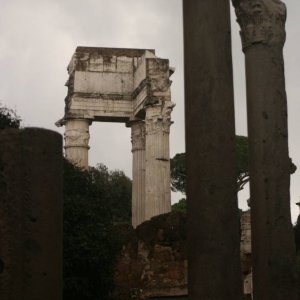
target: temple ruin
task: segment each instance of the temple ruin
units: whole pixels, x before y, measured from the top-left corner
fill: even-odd
[[[170,88],[171,84],[170,77],[174,71],[169,65],[169,60],[156,57],[154,50],[142,49],[101,48],[89,47],[78,47],[68,67],[69,78],[66,84],[68,88],[68,94],[65,100],[65,116],[57,122],[57,126],[65,126],[65,152],[66,158],[83,168],[88,168],[89,132],[89,126],[94,122],[122,122],[131,128],[133,162],[132,181],[132,223],[134,227],[156,215],[171,211],[170,178],[169,137],[172,110],[175,105],[171,100]]]

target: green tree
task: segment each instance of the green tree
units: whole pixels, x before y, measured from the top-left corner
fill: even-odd
[[[70,300],[85,299],[89,300],[100,299],[108,299],[108,295],[112,287],[112,271],[110,265],[113,259],[109,241],[109,234],[112,223],[112,218],[105,197],[106,192],[105,175],[101,171],[97,172],[93,170],[90,172],[81,170],[65,160],[64,165],[64,300]]]
[[[176,192],[178,191],[184,194],[186,193],[186,168],[185,157],[185,153],[178,153],[172,158],[170,162],[171,176],[171,187],[172,191]]]
[[[248,138],[244,136],[236,136],[235,140],[236,150],[236,164],[237,170],[236,168],[237,191],[239,191],[243,189],[245,185],[249,182],[249,164],[248,143]]]
[[[109,204],[111,213],[113,218],[113,222],[116,223],[124,222],[131,223],[131,203],[132,187],[132,183],[130,179],[125,175],[123,171],[117,170],[109,172]]]
[[[21,119],[14,110],[11,109],[5,106],[0,103],[0,129],[11,128],[18,128],[20,127]]]
[[[244,136],[236,136],[236,158],[237,166],[236,170],[237,190],[238,191],[242,190],[249,181],[249,165],[248,142],[248,138]],[[178,191],[184,194],[186,193],[186,172],[185,153],[179,153],[174,156],[171,160],[171,188],[174,192]],[[297,167],[293,163],[290,158],[290,174],[292,174],[296,171]]]
[[[186,199],[184,198],[183,198],[178,201],[178,202],[173,204],[172,206],[172,210],[173,212],[177,212],[186,213],[187,207]]]
[[[236,143],[236,171],[237,191],[240,192],[249,181],[249,163],[248,142],[248,138],[244,136],[236,136],[235,145]],[[179,153],[174,156],[171,160],[171,189],[176,192],[178,191],[186,195],[186,170],[185,153]],[[172,204],[172,210],[178,210],[182,211],[186,210],[186,199],[181,199],[179,203]],[[297,168],[290,158],[290,174],[293,174]]]
[[[69,300],[86,299],[84,300],[109,299],[109,295],[113,287],[113,269],[114,261],[119,249],[112,241],[111,231],[114,221],[127,221],[130,216],[130,205],[127,205],[131,198],[131,181],[120,171],[115,171],[109,172],[107,168],[101,164],[94,168],[84,171],[65,160],[64,165],[64,299]]]
[[[63,268],[64,300],[97,300],[99,299],[108,300],[113,287],[113,268],[116,257],[120,250],[121,244],[112,235],[112,230],[114,222],[129,222],[131,214],[131,180],[121,171],[109,171],[104,165],[100,164],[85,171],[64,160],[63,173],[64,171],[64,186],[63,190],[64,196],[64,231]],[[21,119],[14,111],[4,106],[0,105],[0,129],[11,128],[19,128]]]

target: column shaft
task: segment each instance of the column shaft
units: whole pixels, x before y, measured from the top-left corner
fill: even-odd
[[[234,106],[231,49],[231,34],[229,1],[217,0],[183,0],[184,20],[185,81],[185,112],[186,134],[187,178],[188,230],[188,251],[189,299],[194,300],[204,299],[225,300],[242,300],[242,286],[240,260],[240,248],[239,217],[236,191],[235,142]]]
[[[145,182],[146,186],[145,205],[145,219],[148,220],[152,217],[161,214],[171,212],[170,174],[169,140],[169,133],[171,122],[169,118],[165,118],[157,113],[161,111],[161,106],[148,107],[146,111],[146,167]]]
[[[285,87],[283,55],[282,51],[285,39],[286,6],[280,1],[261,0],[255,7],[249,0],[234,1],[238,22],[241,27],[241,33],[246,62],[247,98],[248,127],[249,143],[251,215],[253,263],[253,287],[255,300],[267,300],[298,299],[296,286],[295,271],[295,247],[290,212],[290,201],[289,188],[290,184],[288,144],[287,115],[287,105]]]
[[[86,119],[71,119],[66,121],[65,128],[65,154],[66,158],[72,162],[80,167],[87,169],[88,167],[88,156],[89,144],[88,146],[90,136],[89,131],[90,120]]]
[[[145,125],[143,121],[135,121],[131,123],[132,137],[132,152],[133,156],[132,171],[132,224],[134,228],[140,224],[145,221]]]
[[[246,51],[246,66],[248,113],[248,123],[250,167],[250,191],[252,214],[252,232],[254,283],[254,299],[297,299],[295,276],[295,247],[290,212],[290,197],[289,190],[290,184],[287,123],[287,109],[285,89],[284,85],[282,53],[276,49],[272,49],[262,45],[258,45]]]
[[[62,213],[63,209],[62,180],[62,139],[59,134],[46,130],[32,128],[23,130],[4,130],[0,132],[0,256],[0,297],[4,300],[62,300],[62,239],[63,235],[62,228],[63,218]]]

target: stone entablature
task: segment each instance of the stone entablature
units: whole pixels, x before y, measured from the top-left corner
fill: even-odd
[[[163,105],[163,102],[171,101],[169,89],[171,82],[169,78],[173,71],[169,66],[169,61],[166,59],[161,59],[155,56],[154,50],[136,49],[103,48],[85,47],[77,47],[76,51],[71,60],[68,67],[69,79],[66,84],[68,87],[68,94],[65,100],[66,104],[66,109],[64,120],[75,118],[88,118],[92,120],[101,121],[126,122],[143,114],[146,105],[156,104]]]
[[[174,71],[169,65],[169,60],[156,57],[155,50],[137,49],[104,48],[86,47],[77,47],[76,51],[71,60],[68,67],[69,78],[66,84],[68,88],[68,93],[65,99],[65,116],[55,124],[59,126],[65,125],[65,153],[67,158],[83,168],[88,168],[89,132],[89,127],[94,121],[115,122],[125,122],[126,126],[131,128],[133,161],[132,216],[132,223],[134,227],[156,215],[169,212],[171,208],[170,178],[169,135],[171,123],[171,112],[175,105],[171,100],[171,94],[170,90],[171,82],[169,78]]]

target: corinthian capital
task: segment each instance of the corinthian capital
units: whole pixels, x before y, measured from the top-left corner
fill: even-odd
[[[279,0],[232,0],[234,5],[237,18],[237,21],[241,28],[241,36],[244,51],[251,46],[258,43],[266,44],[271,46],[276,45],[283,46],[285,41],[286,34],[285,32],[286,10],[285,4]]]
[[[172,125],[172,121],[168,118],[169,119],[160,118],[156,118],[154,119],[146,119],[146,133],[149,134],[157,134],[161,132],[167,134],[171,133],[170,132],[170,126]]]

